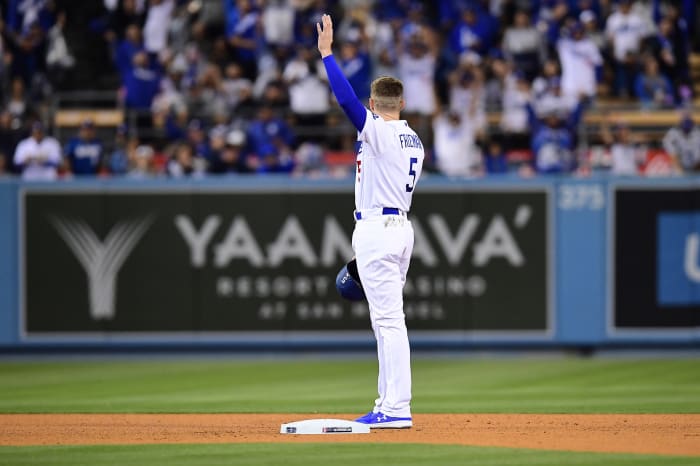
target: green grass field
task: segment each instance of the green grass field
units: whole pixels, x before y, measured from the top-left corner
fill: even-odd
[[[0,413],[211,413],[217,412],[364,413],[375,396],[376,365],[371,354],[357,359],[253,359],[239,360],[213,359],[95,360],[88,362],[0,362]],[[416,358],[413,365],[414,387],[413,412],[422,413],[700,413],[700,358],[634,360],[630,359],[526,358],[500,359]],[[700,458],[559,452],[450,446],[378,444],[222,444],[213,445],[173,445],[61,447],[0,447],[0,464],[17,465],[31,464],[102,465],[142,464],[195,465],[205,464],[282,465],[405,465],[700,465]]]
[[[682,457],[560,452],[519,449],[389,444],[246,444],[218,445],[158,445],[136,446],[52,447],[5,447],[0,449],[0,465],[59,465],[63,466],[88,465],[156,465],[181,466],[204,465],[235,465],[256,466],[281,465],[288,466],[347,465],[456,466],[466,465],[491,466],[633,466],[698,466],[698,458]]]

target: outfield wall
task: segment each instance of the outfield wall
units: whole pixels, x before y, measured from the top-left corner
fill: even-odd
[[[191,181],[114,181],[81,180],[48,184],[29,184],[14,180],[0,181],[0,345],[3,349],[62,347],[215,347],[260,348],[307,347],[359,348],[373,345],[366,305],[342,302],[334,289],[335,274],[352,253],[353,180],[295,180],[284,177],[232,178]],[[700,178],[665,179],[553,178],[458,181],[432,176],[422,179],[410,216],[417,237],[405,292],[405,307],[411,339],[415,347],[488,346],[557,346],[694,345],[700,341]]]

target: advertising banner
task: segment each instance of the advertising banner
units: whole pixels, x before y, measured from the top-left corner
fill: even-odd
[[[186,190],[133,192],[125,188],[118,190],[51,191],[46,189],[23,191],[20,225],[24,254],[22,280],[23,312],[21,334],[26,337],[47,335],[144,334],[168,332],[203,335],[261,332],[369,331],[367,303],[346,303],[336,294],[335,277],[341,266],[354,255],[351,244],[353,224],[351,192],[312,190],[285,192],[263,192]],[[420,192],[409,216],[415,230],[415,247],[405,289],[405,310],[410,331],[546,332],[550,329],[549,198],[544,187],[522,190],[459,192]]]
[[[696,189],[628,188],[617,188],[615,195],[614,242],[614,272],[613,325],[615,329],[680,329],[700,326],[700,191]]]

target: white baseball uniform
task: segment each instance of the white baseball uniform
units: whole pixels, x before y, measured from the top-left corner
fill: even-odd
[[[359,273],[369,305],[372,328],[376,337],[379,364],[378,395],[373,411],[396,417],[410,417],[411,384],[410,351],[403,309],[403,290],[414,242],[414,231],[406,215],[410,209],[414,188],[421,174],[425,151],[420,139],[404,120],[387,121],[367,110],[364,126],[357,136],[361,144],[358,152],[355,184],[356,224],[352,239]]]
[[[50,181],[58,178],[58,168],[62,159],[62,154],[61,147],[58,141],[52,137],[44,137],[39,141],[31,136],[20,142],[15,150],[14,159],[14,163],[22,167],[22,177],[26,180],[31,180]]]

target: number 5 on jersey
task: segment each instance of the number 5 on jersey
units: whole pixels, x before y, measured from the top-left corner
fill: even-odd
[[[414,169],[414,164],[417,163],[418,159],[414,157],[411,157],[410,160],[409,172],[409,176],[412,176],[412,180],[410,186],[407,182],[406,187],[406,193],[407,191],[409,193],[413,191],[415,183],[416,173]]]

